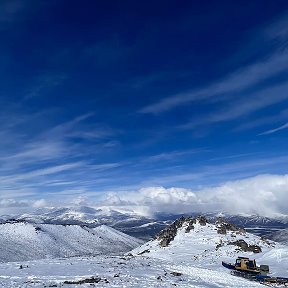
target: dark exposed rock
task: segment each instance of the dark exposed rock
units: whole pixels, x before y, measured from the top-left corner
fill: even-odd
[[[205,226],[208,222],[207,218],[205,216],[199,215],[199,217],[198,215],[196,219],[200,222],[198,223],[202,226]]]
[[[258,253],[262,252],[262,250],[260,246],[256,245],[249,245],[245,240],[241,239],[233,242],[229,242],[228,245],[234,245],[239,247],[239,249],[245,252],[249,252]]]
[[[76,281],[64,281],[64,284],[77,284],[92,283],[98,283],[102,280],[101,279],[100,277],[92,277],[90,278],[84,279]],[[106,279],[104,279],[104,282],[109,281]]]
[[[178,219],[174,222],[168,227],[160,232],[156,237],[159,241],[160,239],[160,246],[163,247],[167,247],[171,241],[173,241],[175,237],[177,234],[178,228],[182,227],[183,223],[186,221],[185,217],[182,216],[182,217]]]
[[[216,250],[220,249],[219,248],[224,246],[224,244],[221,238],[220,241],[216,246]]]
[[[174,236],[172,240],[172,236],[171,234],[171,239],[167,238],[165,238],[161,240],[160,245],[162,247],[167,247],[169,244],[175,237]]]
[[[220,227],[217,229],[217,233],[220,234],[227,234],[227,231],[225,227]]]
[[[219,217],[216,222],[217,229],[217,233],[220,234],[227,234],[227,231],[234,231],[238,234],[243,233],[245,233],[245,230],[242,228],[237,227],[235,224],[230,223],[226,221],[225,220],[224,218],[220,217]]]
[[[262,251],[261,247],[257,245],[250,245],[249,248],[251,252],[256,253],[261,253]]]
[[[194,225],[191,223],[189,223],[185,230],[185,233],[189,233],[190,231],[194,229]]]
[[[186,217],[186,222],[188,222],[188,224],[185,230],[185,233],[189,233],[193,228],[194,230],[194,225],[192,224],[196,224],[196,219],[195,219],[192,217],[188,217],[187,219]]]
[[[238,240],[237,240],[233,242],[229,242],[228,245],[234,245],[239,247],[242,251],[246,252],[248,251],[248,247],[249,247],[246,241],[242,239]]]
[[[142,255],[146,253],[150,253],[150,251],[151,250],[147,249],[139,253],[138,254],[138,255]]]
[[[194,224],[198,221],[200,225],[205,226],[208,222],[207,218],[203,216],[200,215],[195,218],[191,217],[186,218],[182,216],[182,217],[178,219],[173,223],[165,229],[160,232],[156,237],[156,239],[160,240],[160,246],[163,247],[167,247],[171,241],[173,241],[176,235],[178,230],[185,222],[188,224],[185,230],[186,233],[189,233],[193,228],[194,230]]]
[[[170,273],[171,275],[176,276],[181,276],[182,274],[183,273],[173,271],[173,272]]]

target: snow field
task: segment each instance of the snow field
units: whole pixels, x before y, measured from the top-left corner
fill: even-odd
[[[263,287],[262,285],[241,278],[235,277],[225,272],[184,265],[177,265],[167,261],[145,257],[111,257],[98,256],[93,258],[88,257],[65,259],[51,259],[23,262],[13,262],[0,264],[0,288],[60,287],[127,287],[143,288],[160,287],[181,287],[185,288],[202,287],[212,288],[231,287],[245,288],[250,287]],[[89,283],[79,284],[65,284],[64,281],[77,281],[85,279],[89,279],[92,277],[98,277],[102,279],[93,285]],[[19,269],[20,265],[25,268]],[[175,275],[175,272],[180,273]]]

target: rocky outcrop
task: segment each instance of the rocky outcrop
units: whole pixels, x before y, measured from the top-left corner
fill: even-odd
[[[208,222],[207,218],[205,216],[199,215],[200,216],[196,216],[198,217],[196,218],[201,226],[205,226]]]
[[[189,233],[190,231],[194,229],[194,224],[196,224],[196,219],[193,218],[193,217],[190,217],[186,218],[186,221],[188,224],[185,230],[185,233]]]
[[[224,219],[219,217],[216,222],[217,232],[217,233],[222,234],[227,234],[227,231],[234,231],[238,234],[243,233],[245,233],[245,229],[237,227],[236,225],[228,222]]]
[[[165,229],[160,232],[156,237],[160,242],[160,246],[163,247],[167,247],[171,241],[173,241],[175,237],[177,234],[178,228],[182,227],[183,223],[187,220],[186,219],[185,217],[182,217],[178,219]]]
[[[207,218],[203,216],[200,215],[195,218],[191,217],[182,217],[178,219],[173,223],[165,229],[160,232],[156,237],[160,242],[160,246],[163,247],[167,247],[171,241],[173,241],[175,237],[177,234],[178,229],[183,226],[184,222],[186,225],[185,232],[188,233],[192,230],[194,229],[194,225],[198,222],[201,226],[205,226],[208,222]]]
[[[249,245],[245,240],[241,239],[236,241],[230,242],[229,241],[228,245],[233,245],[238,246],[241,251],[246,252],[261,253],[262,251],[261,247],[257,245]]]

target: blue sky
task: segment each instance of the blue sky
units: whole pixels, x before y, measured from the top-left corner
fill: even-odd
[[[260,175],[286,175],[288,159],[287,149],[288,123],[288,4],[286,0],[264,1],[96,1],[53,0],[49,1],[1,0],[0,5],[0,105],[0,186],[2,207],[32,201],[84,197],[96,199],[107,192],[123,195],[128,191],[137,191],[146,187],[180,187],[186,189],[201,190]]]

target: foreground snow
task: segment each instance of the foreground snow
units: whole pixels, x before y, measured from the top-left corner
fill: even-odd
[[[174,264],[169,261],[147,258],[149,257],[109,257],[99,256],[91,258],[51,259],[23,262],[13,262],[0,264],[0,287],[11,288],[46,287],[95,287],[126,287],[133,287],[137,288],[152,287],[206,287],[210,288],[223,287],[235,287],[239,288],[254,287],[263,287],[261,284],[233,276],[220,267],[216,270],[202,268],[189,265]],[[89,281],[92,283],[84,283]],[[22,264],[22,269],[19,268]]]

